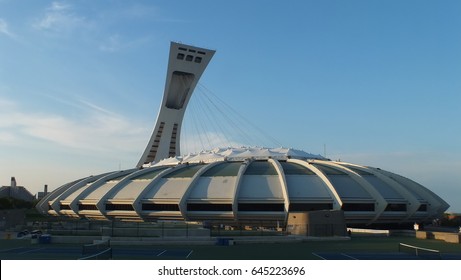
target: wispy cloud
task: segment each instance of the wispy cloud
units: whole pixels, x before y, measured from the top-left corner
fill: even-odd
[[[119,35],[117,34],[111,36],[100,44],[99,49],[100,50],[106,52],[115,52],[123,48],[123,43],[122,43]]]
[[[12,133],[6,132],[1,131],[0,134],[0,143],[5,143],[3,144],[11,145],[15,144],[15,137]]]
[[[9,28],[7,21],[1,18],[0,19],[0,35],[5,35],[9,37],[14,38],[16,37],[15,34],[12,33]]]
[[[99,50],[103,52],[116,52],[126,50],[124,49],[134,48],[145,43],[149,42],[152,38],[150,36],[146,36],[133,39],[125,38],[118,34],[114,34],[110,36],[105,40],[101,40],[103,41],[99,44]]]
[[[112,112],[89,102],[82,102],[87,109],[81,112],[82,117],[78,119],[72,119],[68,117],[56,114],[48,113],[36,113],[23,110],[8,100],[4,99],[0,99],[0,145],[10,145],[14,143],[20,145],[31,142],[35,139],[40,139],[47,142],[74,149],[84,150],[88,152],[92,152],[97,151],[103,153],[112,151],[127,152],[139,151],[146,141],[145,139],[149,129],[136,124],[136,122],[124,116]]]
[[[108,32],[108,30],[119,29],[125,29],[130,22],[142,19],[152,18],[155,8],[148,6],[129,5],[124,9],[106,7],[97,14],[92,12],[82,13],[82,7],[77,5],[73,6],[73,2],[57,1],[49,5],[33,23],[33,27],[38,30],[47,34],[58,35],[63,35],[81,33],[89,42],[93,42],[100,51],[107,52],[116,52],[141,45],[151,40],[151,36],[145,34],[137,36],[132,33],[123,35],[116,32]]]
[[[84,17],[77,15],[71,5],[64,2],[53,2],[46,10],[43,16],[40,17],[33,25],[36,29],[41,30],[52,31],[56,32],[67,31],[89,26],[89,22]]]
[[[140,153],[147,142],[151,129],[151,119],[144,122],[139,122],[80,97],[65,101],[52,99],[64,106],[70,106],[78,111],[80,118],[75,119],[67,115],[45,112],[33,112],[25,109],[11,100],[0,97],[0,146],[12,146],[29,145],[38,139],[53,144],[90,153],[94,152],[105,153],[121,152]],[[182,154],[210,149],[217,147],[244,146],[244,144],[231,140],[223,134],[209,131],[198,134],[186,130],[181,139],[181,150]]]
[[[7,110],[15,106],[15,103],[12,101],[8,99],[5,99],[0,97],[0,111]]]
[[[80,98],[79,101],[81,103],[91,109],[106,115],[116,116],[116,113],[113,112],[99,106],[95,104]]]
[[[51,7],[49,9],[53,11],[61,11],[70,9],[72,7],[68,4],[63,2],[53,2],[51,5]]]

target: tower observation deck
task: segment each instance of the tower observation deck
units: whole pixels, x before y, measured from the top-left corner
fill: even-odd
[[[148,143],[137,165],[138,168],[147,163],[157,162],[163,159],[180,155],[180,133],[184,115],[187,105],[196,86],[200,78],[214,54],[215,51],[183,44],[172,42],[170,46],[170,50],[168,67],[165,88],[163,98],[152,134]]]

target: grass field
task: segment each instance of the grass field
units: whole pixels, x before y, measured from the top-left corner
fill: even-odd
[[[455,254],[455,259],[461,259],[461,244],[452,244],[436,240],[423,240],[410,237],[354,237],[350,240],[340,241],[310,241],[299,243],[244,244],[231,246],[201,245],[187,245],[175,246],[171,245],[141,246],[113,246],[113,259],[121,259],[125,260],[136,259],[191,259],[204,260],[208,259],[219,260],[251,260],[255,259],[264,260],[312,260],[319,259],[318,253],[353,254],[365,253],[370,254],[398,253],[398,243],[404,243],[426,248],[438,250],[443,254]],[[41,259],[49,260],[76,259],[81,258],[82,246],[70,244],[31,244],[30,240],[14,240],[0,240],[0,259],[32,260]]]

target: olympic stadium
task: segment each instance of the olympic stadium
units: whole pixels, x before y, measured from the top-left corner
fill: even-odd
[[[185,156],[181,155],[180,146],[181,129],[187,105],[200,78],[215,52],[211,50],[177,43],[171,43],[166,81],[163,99],[151,137],[136,167],[127,170],[115,171],[87,177],[65,184],[45,196],[37,205],[38,212],[48,215],[97,220],[152,221],[164,220],[213,221],[228,225],[265,221],[269,224],[286,225],[290,213],[321,211],[343,211],[346,224],[358,226],[411,224],[427,221],[440,217],[449,206],[446,202],[430,190],[403,176],[376,168],[339,161],[333,161],[321,156],[290,148],[259,148],[255,147],[219,148]]]

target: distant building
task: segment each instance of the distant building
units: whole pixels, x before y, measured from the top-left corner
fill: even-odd
[[[45,185],[44,187],[44,191],[42,192],[38,192],[37,195],[37,200],[40,200],[45,197],[48,193],[48,185]]]
[[[16,180],[15,177],[11,177],[11,185],[9,186],[2,186],[0,189],[0,198],[4,198],[4,197],[8,198],[12,198],[26,201],[30,202],[34,200],[35,196],[30,193],[25,187],[21,186],[17,186]]]

